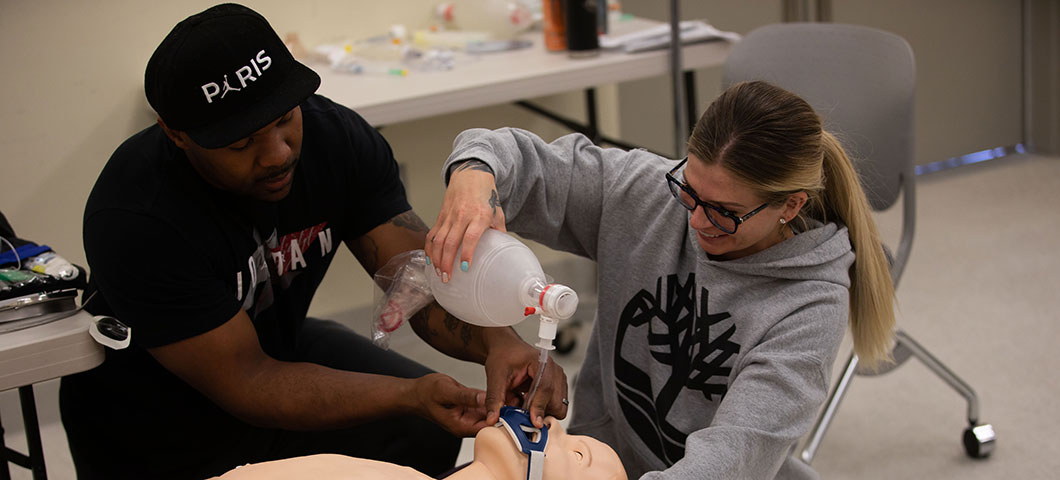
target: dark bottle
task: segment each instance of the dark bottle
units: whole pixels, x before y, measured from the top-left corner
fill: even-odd
[[[571,57],[585,57],[594,56],[599,53],[598,32],[598,20],[599,2],[606,0],[565,0],[565,13],[567,40],[567,48]]]

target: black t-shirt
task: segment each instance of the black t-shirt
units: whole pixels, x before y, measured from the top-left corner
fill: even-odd
[[[382,136],[354,112],[317,95],[302,103],[303,138],[300,162],[295,169],[290,194],[279,202],[254,201],[218,190],[203,180],[157,124],[138,133],[119,146],[101,173],[88,199],[84,220],[84,243],[91,275],[89,291],[99,291],[85,310],[114,316],[132,328],[132,346],[122,351],[107,350],[106,361],[96,369],[62,379],[61,411],[72,449],[98,456],[105,465],[107,456],[129,473],[129,463],[166,467],[166,462],[224,464],[222,457],[255,459],[270,439],[233,417],[157,363],[146,349],[193,337],[222,325],[244,308],[252,320],[264,351],[280,361],[292,358],[297,326],[305,317],[313,296],[341,242],[359,237],[398,214],[410,210],[391,149]]]

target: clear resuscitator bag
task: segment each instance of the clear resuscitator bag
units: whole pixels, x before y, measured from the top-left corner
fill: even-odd
[[[390,335],[408,321],[412,316],[435,300],[425,271],[426,257],[424,250],[418,249],[396,255],[375,273],[374,280],[380,288],[376,290],[371,332],[373,343],[383,349],[388,349]]]

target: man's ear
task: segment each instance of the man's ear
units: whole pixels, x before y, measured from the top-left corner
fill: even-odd
[[[166,135],[175,143],[177,147],[182,149],[187,150],[189,146],[187,141],[180,131],[175,130],[167,126],[163,120],[158,116],[157,121],[158,125],[162,128]]]

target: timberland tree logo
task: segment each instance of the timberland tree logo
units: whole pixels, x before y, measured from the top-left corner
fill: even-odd
[[[250,83],[258,80],[271,65],[272,61],[270,57],[265,55],[265,50],[260,50],[255,57],[250,59],[248,64],[240,67],[234,73],[234,79],[232,80],[235,84],[230,83],[228,74],[224,74],[220,85],[215,82],[211,82],[204,84],[201,88],[205,96],[206,102],[212,104],[217,96],[220,95],[219,100],[224,98],[228,93],[241,91],[242,89],[247,88]]]
[[[691,272],[683,284],[675,273],[657,279],[654,294],[642,289],[626,304],[620,316],[614,355],[614,368],[619,403],[626,419],[637,435],[661,460],[670,465],[684,457],[687,434],[674,425],[668,417],[677,402],[702,401],[688,396],[702,396],[707,402],[720,402],[727,391],[727,382],[734,356],[740,351],[740,345],[730,341],[737,328],[728,312],[710,313],[708,309],[709,290],[700,287],[697,307],[695,274]],[[667,378],[662,385],[653,385],[651,372],[660,373]],[[677,410],[676,415],[688,414]]]

